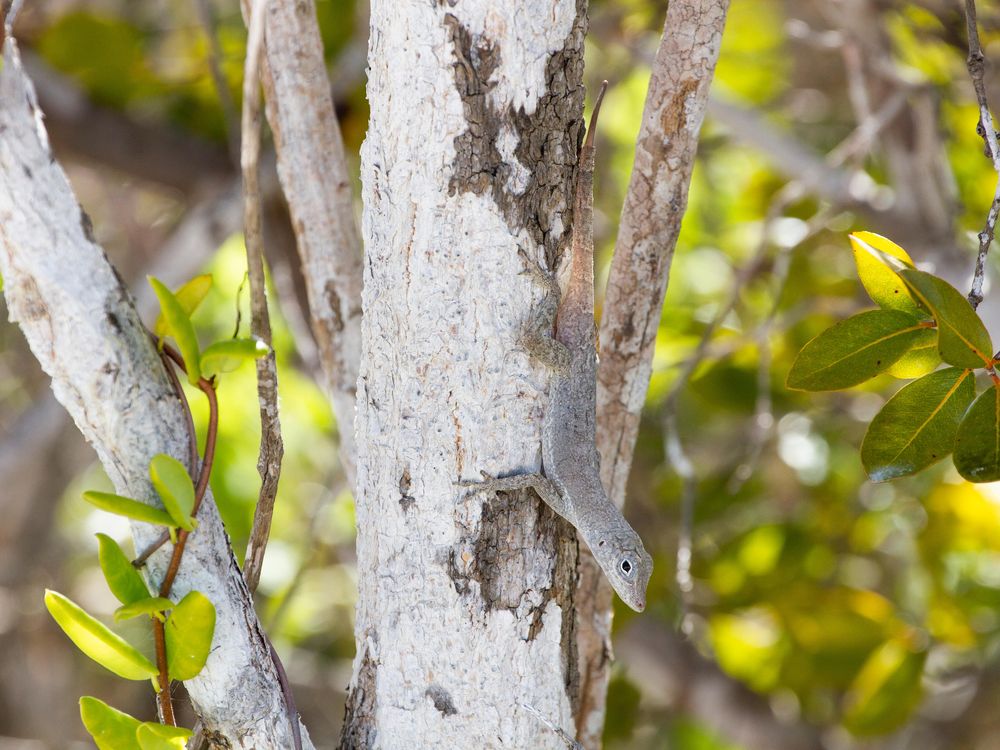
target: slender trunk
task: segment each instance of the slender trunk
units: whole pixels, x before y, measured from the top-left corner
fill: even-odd
[[[356,633],[358,647],[342,739],[343,747],[500,747],[561,748],[565,745],[525,704],[572,734],[577,689],[573,602],[577,549],[574,531],[530,493],[474,497],[456,487],[457,480],[537,469],[547,375],[518,350],[517,339],[539,292],[522,272],[518,249],[552,264],[568,244],[573,176],[581,130],[584,11],[583,0],[561,0],[543,5],[479,0],[454,4],[380,1],[372,4],[368,94],[372,117],[362,157],[366,254],[357,425],[358,459],[357,501],[359,592]]]

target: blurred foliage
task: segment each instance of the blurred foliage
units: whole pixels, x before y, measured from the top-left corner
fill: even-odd
[[[709,116],[705,123],[683,228],[674,259],[626,506],[656,560],[645,620],[671,631],[683,620],[695,644],[730,674],[781,707],[781,716],[835,732],[844,748],[856,737],[878,737],[921,719],[921,707],[950,676],[970,666],[995,668],[1000,644],[1000,500],[995,485],[973,486],[944,464],[888,485],[868,483],[858,453],[867,426],[892,390],[892,378],[883,374],[847,393],[808,394],[786,390],[785,380],[796,354],[818,333],[869,305],[858,282],[847,233],[872,228],[852,212],[835,212],[814,232],[809,222],[823,206],[817,197],[803,194],[768,223],[766,214],[787,179],[770,157],[744,145],[724,123]],[[296,680],[325,692],[346,685],[353,653],[353,506],[336,463],[336,424],[280,310],[274,311],[285,456],[275,518],[261,583],[260,613]],[[225,119],[209,70],[207,40],[192,3],[70,0],[25,10],[24,42],[95,101],[140,121],[163,122],[221,145],[226,142]],[[716,96],[752,109],[778,131],[824,155],[856,127],[842,55],[790,37],[789,21],[831,27],[818,3],[733,0],[714,87]],[[880,42],[902,79],[935,95],[937,123],[956,185],[956,233],[979,232],[997,182],[975,132],[977,113],[966,76],[961,26],[930,3],[878,3]],[[611,79],[599,135],[596,220],[600,285],[605,280],[643,108],[646,86],[666,3],[643,0],[594,0],[587,49],[587,83]],[[259,427],[253,368],[245,367],[227,376],[220,393],[220,436],[212,489],[238,556],[242,559],[259,482],[256,467]],[[608,696],[607,747],[737,750],[628,669],[616,667]],[[661,411],[687,359],[728,299],[739,269],[753,257],[765,232],[769,248],[676,400],[680,437],[697,471],[691,592],[682,613],[674,579],[681,482],[665,458]],[[80,488],[110,488],[91,472],[74,480],[59,511],[61,588],[92,612],[108,617],[117,605],[100,581],[95,530],[126,540],[128,532],[79,500]],[[317,7],[348,153],[355,160],[367,123],[363,73],[341,65],[355,45],[364,48],[365,6],[352,0],[318,0]],[[249,322],[243,241],[231,236],[204,269],[216,282],[193,319],[202,344],[233,335],[239,308],[245,335]],[[245,32],[236,3],[213,3],[228,92],[238,103]],[[34,394],[33,373],[11,355],[16,337],[9,326],[0,336],[0,407],[16,414]],[[878,147],[861,161],[884,196],[893,197],[890,157]],[[748,455],[756,418],[770,427],[749,477],[733,481]],[[298,701],[308,722],[333,722],[326,697],[313,710],[304,687]],[[82,203],[110,202],[86,173],[75,179]],[[984,15],[984,45],[996,60],[997,19]],[[620,637],[627,638],[638,616],[620,607],[614,623]],[[953,261],[958,275],[972,268],[972,253]],[[755,418],[764,382],[771,410]],[[196,423],[204,428],[204,405],[192,392]],[[138,642],[148,635],[125,622],[119,629]],[[149,226],[175,209],[147,209]],[[770,367],[761,375],[761,341],[766,343]],[[87,687],[87,691],[127,704],[104,688]],[[112,256],[128,260],[131,248],[111,246]],[[787,285],[774,278],[787,258]]]

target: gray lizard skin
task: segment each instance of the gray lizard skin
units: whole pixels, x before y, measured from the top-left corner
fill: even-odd
[[[577,529],[620,598],[637,612],[646,606],[646,590],[653,564],[638,535],[607,496],[600,480],[600,458],[595,444],[597,347],[594,308],[593,192],[594,155],[594,130],[606,84],[598,97],[581,153],[575,197],[569,279],[562,299],[557,281],[520,251],[527,268],[524,273],[546,289],[546,296],[532,315],[532,321],[520,342],[533,358],[551,368],[550,397],[543,422],[542,443],[543,473],[517,475],[476,482],[460,482],[478,491],[507,491],[532,487],[549,506]],[[553,321],[556,333],[552,338]]]

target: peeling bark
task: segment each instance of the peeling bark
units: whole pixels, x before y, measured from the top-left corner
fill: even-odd
[[[188,441],[184,413],[125,286],[87,232],[86,220],[61,169],[51,154],[32,86],[24,75],[12,40],[7,40],[0,77],[0,229],[0,262],[11,319],[18,322],[42,368],[51,376],[53,391],[95,450],[119,493],[153,502],[155,495],[148,478],[148,462],[158,452],[186,458]],[[268,648],[210,493],[199,512],[200,526],[190,538],[173,592],[179,598],[191,590],[202,591],[217,608],[217,623],[212,652],[202,674],[184,684],[207,728],[237,749],[290,747],[290,729]],[[145,572],[152,582],[161,580],[170,556],[169,544],[151,557]],[[159,534],[159,529],[138,522],[132,529],[137,549],[149,545]]]
[[[663,37],[653,65],[629,188],[626,196],[608,282],[600,330],[601,358],[598,374],[598,449],[602,457],[602,480],[612,501],[621,506],[624,502],[626,484],[650,376],[652,356],[674,250],[686,206],[688,188],[709,89],[719,53],[728,0],[674,0],[669,4]],[[577,720],[578,739],[588,748],[600,748],[610,661],[611,589],[589,552],[581,551],[578,611],[582,695]]]
[[[564,0],[537,7],[514,2],[394,3],[382,1],[372,3],[368,92],[372,119],[363,151],[365,265],[361,373],[358,386],[358,647],[341,742],[346,748],[493,747],[563,748],[563,742],[521,704],[529,704],[554,724],[571,730],[577,682],[573,600],[577,550],[574,532],[531,492],[480,498],[454,486],[460,479],[538,469],[546,377],[515,344],[538,292],[523,275],[517,248],[552,265],[568,244],[573,179],[581,130],[584,12],[582,0]]]

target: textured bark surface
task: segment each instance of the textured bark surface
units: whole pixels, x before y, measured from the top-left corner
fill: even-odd
[[[531,493],[474,497],[454,485],[459,480],[538,469],[546,377],[515,344],[538,291],[522,271],[518,246],[537,259],[555,259],[568,244],[572,186],[581,129],[584,14],[582,2],[564,0],[543,5],[481,1],[456,4],[377,2],[372,4],[368,94],[372,118],[362,154],[366,251],[361,371],[358,394],[358,564],[360,575],[356,632],[358,647],[342,739],[346,748],[474,747],[563,748],[563,742],[524,707],[525,702],[571,733],[577,687],[573,605],[577,547],[573,531]]]
[[[622,215],[604,303],[600,330],[601,358],[598,374],[598,448],[602,458],[602,480],[612,501],[622,506],[641,413],[648,386],[654,345],[676,241],[687,202],[688,187],[709,90],[720,47],[728,0],[671,0],[662,38],[653,67],[635,154],[635,160]],[[610,662],[611,590],[589,552],[582,549],[578,593],[578,640],[580,652],[581,701],[577,719],[578,738],[588,748],[600,747]]]
[[[287,200],[307,285],[312,327],[319,349],[325,387],[337,419],[341,446],[341,459],[351,487],[355,484],[354,420],[356,388],[360,356],[362,256],[343,144],[333,105],[313,0],[270,0],[265,14],[265,55],[261,69],[268,122],[274,135],[280,181]],[[251,0],[241,0],[246,19]]]
[[[161,451],[185,460],[188,440],[183,411],[128,292],[90,233],[89,220],[78,206],[64,174],[51,155],[32,88],[24,76],[12,42],[7,41],[0,78],[0,260],[11,318],[18,322],[43,369],[51,376],[53,391],[95,450],[119,493],[152,501],[155,495],[148,479],[148,461]],[[217,608],[216,633],[208,663],[198,678],[185,683],[196,709],[216,739],[233,748],[290,748],[290,729],[266,643],[214,504],[208,496],[199,514],[200,525],[189,541],[174,589],[177,598],[196,588],[210,598]],[[151,558],[146,569],[151,581],[161,580],[170,553],[168,544]],[[137,548],[144,548],[160,534],[157,528],[135,523],[133,535]]]

